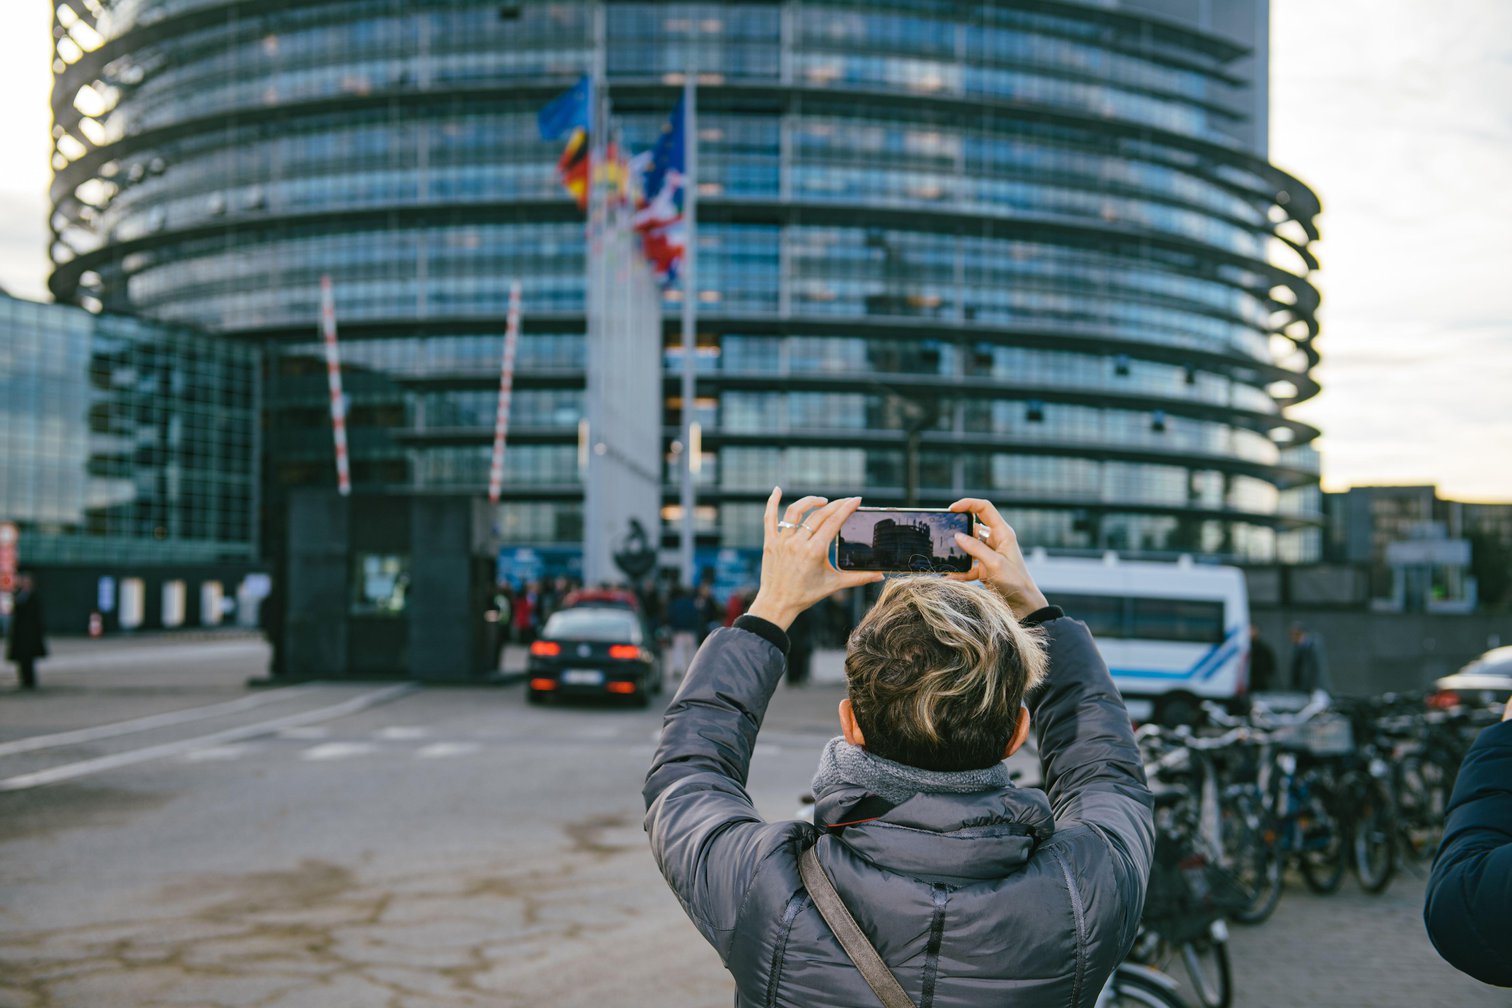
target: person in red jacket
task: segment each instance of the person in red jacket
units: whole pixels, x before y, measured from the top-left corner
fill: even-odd
[[[535,609],[539,599],[539,588],[536,582],[530,582],[522,592],[515,598],[512,612],[516,642],[526,646],[534,641]]]

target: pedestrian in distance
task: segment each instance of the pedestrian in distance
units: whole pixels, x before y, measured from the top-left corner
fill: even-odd
[[[711,631],[723,626],[723,615],[719,604],[713,595],[712,588],[708,582],[701,582],[698,587],[695,597],[699,618],[698,642],[702,643]]]
[[[495,671],[499,669],[501,657],[510,638],[513,621],[513,588],[507,580],[500,580],[496,585],[490,601],[490,608],[494,630],[491,669]]]
[[[535,636],[536,609],[539,604],[539,591],[537,583],[532,581],[512,600],[512,617],[516,643],[527,645],[533,643]]]
[[[1290,671],[1290,689],[1309,694],[1330,692],[1330,684],[1321,644],[1316,635],[1299,623],[1293,623],[1290,628],[1292,651]]]
[[[979,532],[955,540],[974,562],[966,573],[893,578],[846,643],[847,698],[839,704],[841,735],[824,747],[814,781],[815,821],[764,822],[744,788],[763,715],[784,671],[788,629],[799,614],[836,591],[881,580],[878,572],[839,572],[828,561],[829,544],[860,499],[800,498],[779,517],[780,489],[767,501],[761,583],[747,615],[709,637],[671,703],[644,790],[647,830],[655,860],[685,910],[736,980],[736,1004],[846,1008],[881,1003],[944,1008],[1010,1003],[1021,1008],[1090,1004],[1135,939],[1154,851],[1153,804],[1125,707],[1085,625],[1049,605],[1029,575],[1013,531],[990,502],[964,498],[951,509],[975,514]],[[1045,790],[1014,787],[1003,760],[1022,745],[1035,728]]]
[[[1249,668],[1250,672],[1249,689],[1251,693],[1271,691],[1278,688],[1277,675],[1277,665],[1275,652],[1261,636],[1258,627],[1252,624],[1249,629],[1250,643]]]
[[[744,586],[734,590],[730,593],[726,601],[723,622],[723,626],[732,626],[737,618],[745,613],[752,596],[750,590]]]
[[[671,634],[671,651],[670,664],[673,674],[680,679],[690,664],[702,635],[703,619],[698,602],[686,585],[678,585],[668,606],[668,623]]]
[[[790,686],[802,686],[807,684],[810,678],[814,643],[814,626],[817,616],[815,609],[808,609],[798,614],[787,629],[788,642],[786,683]]]
[[[33,576],[28,571],[17,574],[11,619],[11,625],[6,658],[16,664],[20,689],[33,691],[37,686],[35,661],[49,654],[45,638],[45,624],[41,598],[38,594]]]
[[[1445,831],[1429,878],[1423,916],[1429,937],[1441,956],[1456,968],[1485,983],[1512,988],[1512,703],[1509,699],[1501,723],[1484,729],[1471,747],[1458,772],[1446,814]]]

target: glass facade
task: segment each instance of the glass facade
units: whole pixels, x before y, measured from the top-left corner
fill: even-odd
[[[667,514],[677,513],[675,440],[687,405],[703,424],[699,545],[757,546],[760,502],[771,487],[934,506],[967,494],[992,496],[1031,541],[1054,548],[1192,551],[1260,561],[1316,558],[1320,523],[1315,430],[1286,416],[1286,407],[1316,393],[1315,195],[1264,158],[1264,39],[1242,36],[1264,22],[1264,0],[1248,0],[1206,26],[1144,3],[956,4],[933,0],[737,3],[452,2],[425,6],[366,0],[263,6],[231,0],[67,0],[58,7],[55,295],[248,337],[265,347],[268,488],[334,481],[323,358],[316,332],[319,275],[334,278],[356,488],[484,492],[509,278],[523,281],[525,310],[500,525],[522,545],[576,544],[583,528],[576,428],[584,410],[584,225],[554,176],[559,144],[538,140],[535,112],[602,58],[615,114],[632,149],[650,146],[691,67],[699,80],[698,385],[694,404],[676,395],[678,290],[667,301]]]
[[[33,565],[145,563],[170,564],[248,561],[256,558],[256,471],[255,354],[241,343],[130,317],[97,315],[69,306],[39,304],[0,296],[0,518],[18,523],[23,561]]]

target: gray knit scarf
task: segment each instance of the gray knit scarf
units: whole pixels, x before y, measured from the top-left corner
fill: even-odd
[[[899,804],[919,793],[966,793],[995,790],[1011,784],[1008,767],[1001,762],[986,768],[955,772],[924,770],[889,760],[847,743],[842,736],[829,740],[822,752],[813,782],[813,792],[817,797],[839,786],[857,786],[887,801]]]

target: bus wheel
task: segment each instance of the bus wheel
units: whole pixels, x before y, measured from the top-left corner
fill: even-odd
[[[1155,710],[1155,719],[1158,724],[1170,727],[1183,726],[1195,727],[1203,720],[1202,710],[1195,699],[1188,694],[1171,694],[1161,699],[1157,704]]]

